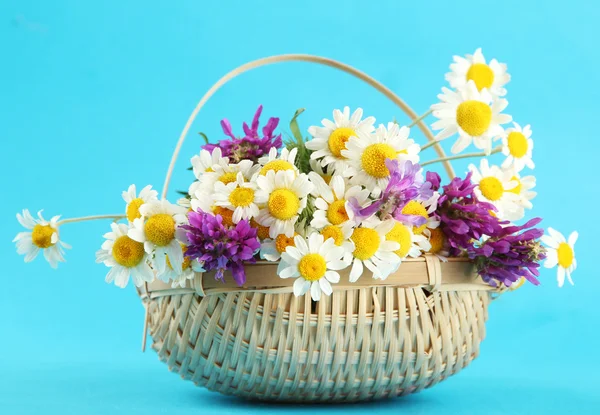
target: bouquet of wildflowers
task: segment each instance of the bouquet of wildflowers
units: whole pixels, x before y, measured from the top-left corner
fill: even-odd
[[[342,270],[348,269],[351,284],[361,278],[386,279],[391,273],[401,273],[404,259],[434,254],[443,261],[450,257],[470,258],[482,279],[493,286],[519,287],[525,280],[538,285],[539,265],[544,258],[546,267],[558,267],[558,283],[560,287],[576,268],[574,248],[577,232],[567,237],[549,227],[545,236],[538,217],[523,221],[535,195],[535,177],[524,171],[533,169],[531,126],[520,127],[507,113],[506,86],[510,79],[506,66],[494,60],[487,62],[479,48],[474,54],[455,58],[446,77],[450,88],[445,87],[432,108],[407,127],[394,122],[376,125],[374,116],[364,116],[362,109],[333,110],[334,117],[308,129],[309,138],[302,134],[295,115],[290,124],[292,135],[285,143],[277,132],[279,118],[272,118],[260,129],[261,105],[249,126],[245,122],[239,137],[226,119],[220,122],[226,138],[215,144],[208,143],[190,160],[195,179],[183,198],[173,203],[161,197],[148,185],[138,193],[134,184],[123,193],[124,213],[61,220],[58,216],[46,221],[39,212],[37,220],[26,209],[16,217],[28,231],[16,235],[17,251],[31,262],[41,250],[54,268],[63,258],[65,245],[58,232],[66,223],[106,218],[115,220],[95,258],[110,268],[105,280],[124,288],[131,279],[136,286],[159,279],[175,287],[184,287],[196,272],[214,271],[215,279],[233,278],[240,287],[246,282],[245,266],[260,260],[278,262],[277,273],[282,278],[294,278],[293,291],[297,297],[309,293],[314,301],[331,294]],[[469,157],[482,159],[478,164],[470,164],[468,174],[444,184],[438,174],[425,168],[435,162]],[[436,141],[420,146],[411,137],[411,126],[429,116],[436,118],[430,127],[437,132]],[[456,136],[451,157],[423,161],[423,154],[432,144]],[[491,163],[497,152],[505,156],[498,165]],[[479,151],[463,153],[470,145]]]

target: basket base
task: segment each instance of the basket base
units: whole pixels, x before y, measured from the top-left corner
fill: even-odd
[[[458,372],[476,357],[485,331],[489,293],[474,291],[429,293],[421,288],[378,287],[335,292],[316,304],[308,296],[297,298],[290,294],[271,294],[240,292],[202,297],[195,294],[172,295],[150,300],[150,330],[153,340],[153,348],[172,371],[202,387],[227,395],[233,395],[253,400],[287,402],[354,402],[382,399],[410,394],[431,386]]]

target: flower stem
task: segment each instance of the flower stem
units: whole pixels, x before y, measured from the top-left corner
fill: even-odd
[[[412,121],[412,123],[408,125],[408,129],[412,127],[424,119],[432,113],[432,111],[431,109],[429,110],[420,116],[416,119]]]
[[[81,222],[94,220],[107,219],[114,219],[115,221],[126,217],[126,215],[120,214],[118,214],[113,215],[100,215],[80,217],[64,219],[58,222],[57,224],[60,225],[71,223]]]
[[[441,142],[443,140],[437,140],[433,141],[430,141],[426,144],[422,146],[421,147],[421,151],[426,149],[436,144]]]
[[[431,164],[439,162],[448,161],[467,158],[482,157],[486,157],[487,155],[484,151],[479,153],[471,153],[463,154],[436,159],[421,163],[421,166],[425,166]],[[502,147],[499,146],[491,151],[490,155],[495,154],[501,151]]]

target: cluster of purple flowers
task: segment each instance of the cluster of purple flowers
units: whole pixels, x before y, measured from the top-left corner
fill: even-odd
[[[257,230],[251,226],[247,220],[242,220],[233,227],[224,226],[221,215],[214,216],[208,213],[191,211],[188,215],[189,225],[181,225],[188,242],[185,256],[203,263],[203,268],[207,271],[216,270],[215,279],[224,280],[224,271],[231,270],[234,279],[238,285],[244,285],[246,278],[243,262],[255,262],[254,255],[260,246],[257,236]]]
[[[222,119],[221,124],[223,131],[230,139],[224,139],[215,144],[207,144],[202,147],[210,152],[215,148],[220,147],[223,157],[228,157],[232,163],[237,163],[243,160],[250,160],[256,163],[260,157],[268,154],[270,149],[274,147],[278,149],[282,147],[282,139],[281,134],[274,136],[274,131],[279,123],[279,118],[271,117],[262,129],[262,138],[259,134],[259,119],[263,108],[260,104],[255,114],[250,128],[244,121],[243,128],[245,136],[239,138],[234,135],[231,124],[227,119]]]

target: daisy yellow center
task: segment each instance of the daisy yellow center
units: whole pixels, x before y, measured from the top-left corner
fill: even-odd
[[[135,198],[127,205],[126,212],[127,219],[131,222],[132,222],[136,219],[141,217],[141,213],[139,212],[139,208],[145,203],[143,199],[139,198]]]
[[[361,157],[361,165],[365,172],[371,176],[377,178],[383,178],[389,176],[390,173],[385,163],[387,159],[395,159],[397,155],[396,150],[388,144],[378,143],[369,145],[364,151]]]
[[[288,220],[297,215],[300,205],[300,200],[295,193],[288,189],[276,189],[270,194],[268,202],[268,208],[271,215],[277,219],[282,220]]]
[[[506,191],[510,192],[515,193],[515,194],[520,195],[520,194],[522,190],[522,183],[518,177],[514,176],[511,179],[511,181],[513,181],[517,182],[517,185],[513,188],[509,190]]]
[[[288,161],[282,160],[274,160],[269,162],[263,166],[260,172],[260,175],[266,175],[268,171],[273,171],[275,172],[289,170],[294,170],[294,165]]]
[[[280,254],[284,252],[288,246],[295,246],[294,239],[294,237],[288,237],[284,235],[286,234],[279,234],[275,239],[275,246],[277,250]]]
[[[344,236],[342,230],[337,226],[331,225],[327,225],[322,229],[321,234],[325,240],[332,238],[337,246],[341,246],[344,241]]]
[[[574,258],[574,254],[573,250],[568,243],[564,242],[559,244],[557,250],[558,264],[563,268],[568,268],[572,265]]]
[[[526,155],[528,150],[528,142],[526,137],[522,133],[515,131],[508,133],[507,140],[508,148],[511,155],[516,158],[520,158]]]
[[[231,172],[227,173],[224,173],[219,179],[222,183],[227,184],[234,182],[237,180],[237,173]]]
[[[55,244],[52,242],[52,234],[57,231],[49,225],[42,225],[38,224],[33,228],[32,235],[32,242],[36,247],[44,249],[50,247]]]
[[[356,136],[356,132],[352,129],[347,127],[342,127],[334,130],[330,135],[328,141],[328,146],[330,150],[333,155],[340,158],[345,158],[341,155],[341,151],[346,149],[346,144],[351,136]]]
[[[254,197],[254,190],[250,188],[242,187],[238,187],[231,192],[229,196],[229,200],[232,205],[236,207],[246,207],[253,203]]]
[[[494,73],[491,68],[487,65],[482,63],[476,63],[471,65],[466,75],[467,82],[468,81],[472,80],[475,84],[478,90],[480,91],[484,88],[489,88],[492,86],[494,79]]]
[[[345,206],[346,201],[342,199],[343,200],[336,200],[330,204],[327,210],[327,217],[330,223],[334,225],[338,225],[346,222],[349,218]]]
[[[269,227],[263,226],[259,224],[253,219],[251,219],[251,221],[250,225],[255,228],[257,229],[257,237],[261,240],[263,240],[269,238],[269,231],[270,231]]]
[[[429,253],[436,254],[440,252],[443,248],[445,240],[444,232],[439,228],[429,230],[431,233],[429,241],[431,246]]]
[[[351,238],[355,245],[355,249],[353,253],[353,256],[361,260],[366,260],[372,257],[378,250],[381,242],[379,234],[374,229],[368,228],[356,228],[353,232]]]
[[[325,259],[320,254],[306,254],[298,263],[298,270],[300,274],[305,280],[310,281],[316,281],[320,279],[325,275],[327,268]]]
[[[492,111],[489,105],[476,100],[469,100],[461,103],[457,108],[456,117],[457,123],[461,129],[471,136],[475,137],[484,134],[488,129],[490,125],[492,117]]]
[[[491,201],[496,201],[500,199],[504,193],[504,189],[503,185],[500,180],[495,177],[491,176],[482,179],[479,183],[479,187],[482,194],[485,198]]]
[[[231,210],[224,207],[218,206],[214,206],[212,209],[214,215],[220,215],[222,218],[222,223],[226,226],[232,226],[234,225],[232,217],[234,212]]]
[[[182,271],[183,271],[187,270],[190,266],[191,262],[191,258],[189,257],[184,256],[184,259],[182,265]],[[169,268],[169,269],[173,270],[173,268],[170,261],[168,254],[166,257],[166,263]],[[185,254],[187,247],[181,243],[182,251]]]
[[[117,263],[123,267],[132,268],[138,265],[144,257],[144,244],[136,241],[125,235],[124,235],[117,238],[114,243],[112,249],[112,256]]]
[[[396,242],[400,244],[400,248],[394,252],[401,258],[406,257],[410,249],[412,242],[410,232],[408,228],[404,225],[398,222],[396,222],[394,226],[386,235],[386,240]]]
[[[158,246],[166,246],[175,238],[175,221],[171,215],[167,214],[156,214],[147,219],[144,229],[147,240]]]
[[[405,205],[401,212],[402,214],[409,215],[421,216],[427,220],[429,217],[427,211],[424,206],[420,203],[416,201],[412,200]],[[426,228],[426,223],[422,224],[424,225],[418,226],[413,226],[413,232],[417,235],[421,235]]]

